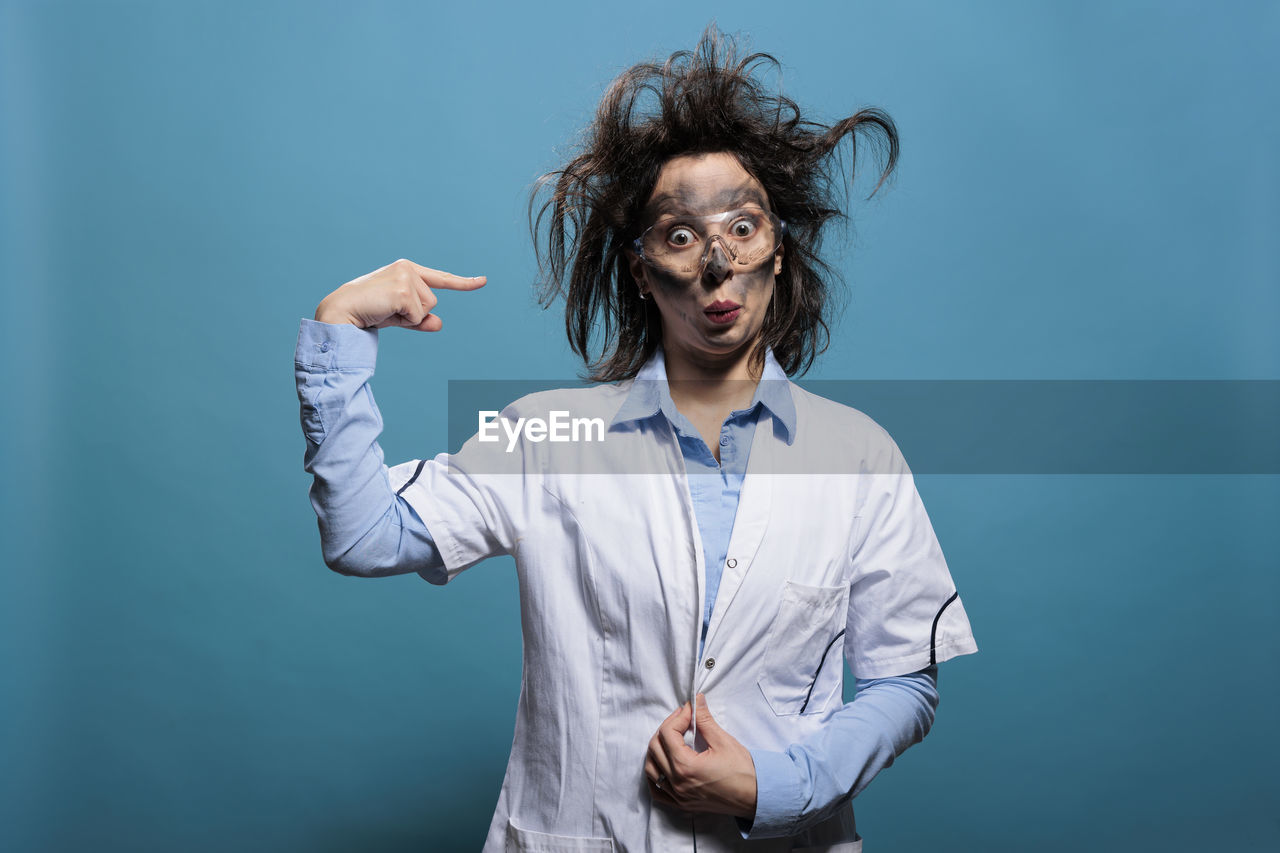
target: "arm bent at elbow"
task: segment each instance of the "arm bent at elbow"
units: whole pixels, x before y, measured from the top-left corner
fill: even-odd
[[[750,749],[758,777],[757,806],[754,821],[738,820],[743,838],[779,837],[797,833],[828,817],[863,790],[880,771],[888,767],[909,747],[923,740],[933,724],[939,700],[936,684],[937,666],[933,665],[910,675],[858,680],[855,698],[833,714],[817,733],[781,752]]]
[[[393,495],[394,502],[364,535],[342,553],[323,548],[325,565],[341,575],[361,577],[381,577],[416,572],[431,583],[441,585],[445,583],[444,562],[426,526],[408,503]]]
[[[324,562],[334,571],[349,576],[377,577],[416,571],[429,581],[442,583],[443,561],[425,524],[409,504],[392,491],[378,440],[383,424],[368,383],[373,374],[377,348],[377,332],[345,324],[328,324],[303,318],[295,356],[295,374],[304,435],[307,441],[303,468],[314,477],[309,496],[318,521]]]

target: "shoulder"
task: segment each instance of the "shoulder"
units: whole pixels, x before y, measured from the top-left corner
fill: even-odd
[[[827,460],[828,470],[839,473],[899,472],[905,465],[899,447],[888,431],[869,415],[857,408],[822,396],[792,383],[793,399],[796,405],[797,435],[808,448],[817,448]]]
[[[611,418],[624,401],[629,382],[615,385],[599,385],[548,389],[527,394],[513,401],[502,411],[502,416],[507,418],[522,417],[528,418],[533,417],[547,418],[556,413],[567,413],[568,417]]]
[[[520,457],[520,470],[550,475],[625,471],[628,463],[634,464],[634,444],[638,440],[632,431],[611,431],[610,427],[625,398],[626,388],[613,385],[590,386],[546,389],[523,395],[506,406],[498,415],[493,426],[487,427],[490,442],[500,431],[505,455]]]

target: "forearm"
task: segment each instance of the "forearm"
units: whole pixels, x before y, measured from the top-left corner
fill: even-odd
[[[383,424],[368,384],[375,368],[378,332],[349,325],[302,320],[295,356],[295,374],[306,446],[303,468],[314,477],[309,496],[318,521],[325,564],[339,573],[373,577],[417,571],[432,582],[442,582],[435,573],[444,565],[424,524],[407,503],[392,491],[378,440]]]
[[[936,665],[914,674],[858,681],[856,697],[829,718],[819,732],[799,743],[792,744],[783,752],[750,749],[757,773],[757,806],[754,821],[738,820],[744,839],[792,835],[826,818],[863,790],[882,769],[891,766],[896,757],[926,736],[933,723],[939,699],[936,684]]]

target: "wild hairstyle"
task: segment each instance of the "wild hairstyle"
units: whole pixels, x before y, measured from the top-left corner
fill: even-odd
[[[767,91],[755,74],[760,66],[782,69],[775,57],[757,52],[740,59],[734,38],[720,34],[712,22],[693,51],[674,52],[663,64],[640,63],[620,74],[607,89],[576,153],[567,166],[539,177],[530,196],[529,219],[540,271],[539,300],[545,309],[564,294],[566,329],[572,349],[586,361],[591,381],[612,382],[633,377],[661,342],[661,318],[653,300],[641,300],[625,252],[640,231],[640,219],[665,161],[682,154],[730,152],[765,189],[771,209],[787,223],[782,266],[751,363],[758,372],[769,346],[788,375],[803,374],[828,344],[834,271],[818,256],[825,226],[835,217],[846,218],[835,204],[837,174],[843,175],[838,146],[847,135],[851,144],[851,166],[856,163],[858,131],[887,143],[888,157],[871,198],[894,170],[900,149],[893,119],[877,108],[866,108],[830,126],[803,119],[795,101]],[[592,338],[598,332],[603,343],[599,357],[592,357]],[[554,191],[535,213],[539,196],[551,184]]]

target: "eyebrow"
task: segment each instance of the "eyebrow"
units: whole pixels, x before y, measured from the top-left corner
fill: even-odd
[[[708,204],[717,211],[731,208],[743,202],[753,201],[763,207],[768,208],[759,189],[748,183],[744,183],[739,186],[727,189],[715,196]],[[676,212],[693,213],[697,197],[689,192],[678,192],[676,193],[665,193],[654,198],[646,207],[646,211],[651,217],[669,208],[674,208]]]

